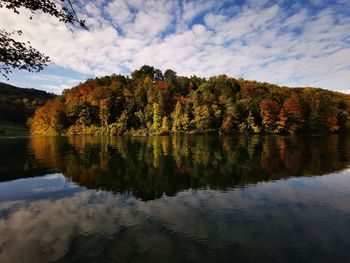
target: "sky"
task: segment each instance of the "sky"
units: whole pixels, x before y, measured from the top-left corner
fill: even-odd
[[[214,75],[225,74],[232,77],[273,83],[292,87],[303,86],[319,87],[343,92],[350,93],[350,0],[302,0],[298,1],[284,0],[201,0],[98,0],[94,1],[80,0],[79,17],[85,19],[90,31],[77,28],[72,31],[56,19],[45,14],[36,13],[30,21],[30,11],[24,10],[18,15],[4,8],[0,9],[0,27],[9,30],[22,30],[23,34],[18,40],[30,41],[31,45],[50,57],[51,61],[49,66],[39,73],[30,73],[23,71],[15,71],[9,76],[10,80],[0,77],[0,81],[23,87],[36,88],[60,94],[63,89],[70,88],[87,79],[113,74],[128,74],[146,64],[163,70],[172,69],[179,75],[209,77]]]

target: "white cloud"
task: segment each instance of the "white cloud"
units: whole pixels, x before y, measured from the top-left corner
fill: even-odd
[[[301,11],[297,13],[292,15],[292,16],[286,18],[286,19],[284,22],[284,26],[291,27],[302,27],[304,22],[307,21],[307,10],[301,10]]]
[[[122,25],[131,21],[134,19],[134,14],[132,14],[126,2],[121,0],[116,0],[109,3],[108,4],[106,8],[107,12],[115,23],[118,25]]]
[[[203,1],[184,1],[183,5],[183,9],[182,18],[186,21],[191,21],[196,17],[199,15],[204,13],[204,12],[209,10],[213,8],[218,5],[218,2],[216,1],[205,0]]]
[[[284,6],[283,1],[272,3],[266,1],[258,5],[252,1],[240,7],[231,4],[224,7],[216,1],[207,0],[200,6],[198,1],[155,0],[151,1],[131,0],[89,1],[82,13],[91,27],[91,31],[76,30],[72,33],[58,21],[46,15],[36,15],[33,20],[28,20],[28,13],[17,15],[5,10],[0,10],[0,24],[8,30],[23,29],[24,34],[22,39],[29,39],[33,46],[47,54],[57,66],[96,76],[114,73],[127,73],[144,64],[149,64],[162,69],[172,68],[180,74],[209,76],[223,73],[236,77],[242,77],[291,86],[310,85],[341,90],[348,90],[350,60],[349,43],[350,31],[350,17],[340,11],[342,6],[348,5],[340,0],[335,5],[323,7],[319,12],[311,12],[306,5],[293,5],[290,10]]]
[[[59,95],[65,89],[67,89],[77,85],[85,80],[86,79],[80,78],[76,78],[59,75],[56,75],[40,73],[39,74],[31,75],[30,74],[29,79],[33,81],[32,83],[33,83],[31,87],[38,89],[43,90],[54,93]]]

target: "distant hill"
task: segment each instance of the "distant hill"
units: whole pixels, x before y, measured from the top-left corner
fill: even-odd
[[[33,116],[37,108],[45,104],[48,100],[56,97],[56,95],[52,93],[48,93],[44,91],[40,90],[25,88],[20,88],[7,84],[0,82],[0,132],[4,132],[4,130],[21,130],[25,129],[28,118]]]

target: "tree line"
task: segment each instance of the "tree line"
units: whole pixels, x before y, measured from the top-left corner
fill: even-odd
[[[285,134],[310,133],[339,133],[346,132],[350,127],[349,117],[350,99],[348,95],[318,88],[292,88],[282,87],[272,84],[233,78],[223,75],[214,76],[207,79],[195,76],[188,77],[178,76],[176,72],[169,69],[164,72],[151,66],[145,65],[139,69],[132,72],[131,76],[114,75],[88,80],[71,89],[65,90],[61,96],[49,101],[43,106],[37,109],[34,116],[30,121],[30,127],[33,134],[48,134],[52,135],[63,134],[122,135],[134,135],[177,134],[185,133],[196,134],[216,133],[229,134],[237,133],[254,134]]]

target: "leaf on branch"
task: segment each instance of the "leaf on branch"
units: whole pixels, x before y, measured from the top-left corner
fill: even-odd
[[[44,68],[50,60],[49,58],[31,46],[29,40],[27,43],[16,41],[13,36],[22,34],[21,30],[10,32],[0,29],[0,75],[1,75],[8,79],[7,75],[11,73],[13,69],[17,69],[26,70],[30,72],[38,72]],[[57,18],[63,23],[79,27],[88,30],[84,20],[79,19],[72,3],[71,0],[61,0],[61,6],[56,4],[53,0],[0,0],[0,8],[6,8],[13,11],[14,13],[19,14],[22,8],[28,9],[34,14],[39,11]],[[29,19],[33,19],[32,15]]]
[[[48,14],[57,18],[62,22],[69,24],[78,26],[88,30],[84,20],[80,20],[77,15],[71,0],[61,0],[62,7],[57,6],[52,0],[0,0],[0,8],[6,8],[11,10],[17,14],[19,14],[22,7],[28,9],[33,13],[36,13],[36,11],[41,11],[44,13]],[[32,16],[29,18],[32,19]]]
[[[20,35],[23,33],[20,31],[7,32],[3,30],[0,30],[0,74],[8,79],[7,75],[11,73],[13,69],[20,69],[26,70],[30,72],[39,72],[50,61],[49,58],[31,46],[25,43],[17,41],[11,37],[14,35]]]

